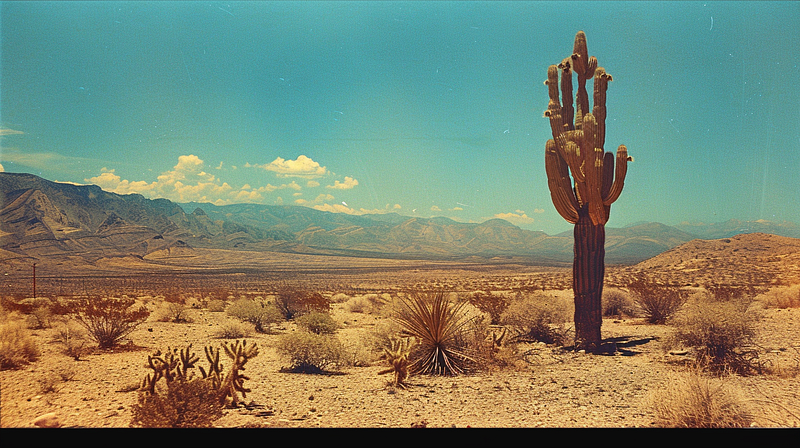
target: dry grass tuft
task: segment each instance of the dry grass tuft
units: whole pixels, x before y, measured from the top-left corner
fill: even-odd
[[[37,360],[40,354],[39,350],[29,331],[22,322],[15,320],[10,320],[0,326],[0,369],[16,368]]]
[[[658,426],[677,428],[734,428],[749,427],[753,419],[745,404],[740,392],[722,378],[711,378],[702,375],[700,369],[695,368],[685,372],[672,374],[667,382],[668,386],[652,394],[649,400],[655,412]]]
[[[756,300],[762,302],[765,308],[780,308],[778,309],[795,308],[800,307],[800,284],[789,286],[781,286],[773,288],[768,291],[757,296]]]

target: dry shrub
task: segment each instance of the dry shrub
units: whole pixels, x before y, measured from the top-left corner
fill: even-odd
[[[188,316],[189,312],[187,306],[178,302],[169,302],[165,301],[155,310],[155,319],[160,322],[185,323],[190,323],[194,321],[191,317]]]
[[[604,288],[602,296],[602,308],[603,316],[610,317],[615,317],[628,316],[632,317],[636,316],[636,309],[634,300],[631,297],[629,293],[617,288]]]
[[[571,321],[574,313],[574,304],[568,299],[555,296],[548,296],[541,292],[520,292],[513,300],[500,319],[501,324],[511,327],[518,334],[516,341],[537,341],[546,343],[563,345],[568,339],[567,335],[568,331],[567,323]]]
[[[283,314],[274,304],[265,302],[261,300],[245,299],[238,299],[226,308],[226,314],[254,325],[257,332],[264,333],[268,332],[270,325],[277,323],[283,320]]]
[[[330,312],[330,301],[321,294],[322,293],[289,287],[282,287],[275,296],[275,304],[286,320],[290,320],[299,315],[312,311]]]
[[[219,401],[218,393],[213,387],[210,380],[198,378],[188,380],[177,380],[169,382],[166,386],[166,393],[152,394],[139,393],[138,404],[132,407],[132,415],[131,426],[154,428],[189,428],[210,427],[214,421],[223,416],[222,410],[223,406]]]
[[[679,288],[659,284],[645,277],[640,277],[628,283],[628,289],[634,297],[635,304],[649,323],[656,324],[664,324],[686,301],[687,293]]]
[[[250,336],[254,330],[252,326],[240,321],[231,320],[222,323],[213,333],[213,337],[221,339],[238,339]]]
[[[778,309],[795,308],[800,307],[800,284],[795,285],[775,287],[764,293],[759,295],[754,298],[764,304],[764,308],[780,308]]]
[[[90,297],[71,300],[72,313],[77,321],[87,329],[91,338],[97,342],[100,348],[110,348],[118,345],[122,339],[133,331],[136,327],[147,319],[150,313],[145,306],[133,307],[135,300],[129,298]]]
[[[352,313],[356,313],[371,314],[373,311],[373,303],[369,299],[364,296],[355,296],[346,301],[344,306],[347,311]]]
[[[84,352],[85,341],[86,335],[82,328],[75,322],[70,320],[58,327],[53,339],[64,347],[64,353],[78,361]]]
[[[694,297],[680,312],[676,313],[671,322],[675,328],[666,346],[682,345],[698,348],[700,361],[715,371],[728,369],[743,374],[761,370],[758,360],[758,354],[752,345],[756,332],[756,322],[759,317],[756,308],[748,307],[749,301],[722,302],[709,300],[702,297]]]
[[[752,421],[752,417],[745,406],[738,390],[727,383],[724,378],[710,378],[702,375],[700,369],[692,369],[687,372],[671,374],[667,383],[667,387],[656,392],[650,397],[650,402],[655,412],[658,426],[677,428],[730,428],[749,427]]]
[[[490,324],[495,325],[499,324],[502,313],[509,307],[509,301],[504,295],[488,292],[478,291],[467,297],[468,302],[490,316],[491,320]]]
[[[226,303],[225,301],[218,299],[210,299],[206,305],[206,309],[210,312],[221,312],[225,311]]]
[[[351,298],[350,296],[344,293],[338,293],[333,295],[330,299],[331,303],[344,303],[350,300]]]
[[[290,372],[320,374],[336,371],[347,364],[347,354],[343,345],[335,335],[323,335],[302,331],[297,331],[280,336],[275,348],[290,361],[290,365],[286,370]]]
[[[0,325],[0,369],[16,368],[20,366],[36,360],[40,354],[39,350],[29,331],[22,322],[16,320],[12,320]]]
[[[332,318],[330,314],[326,312],[313,311],[300,316],[295,319],[296,324],[302,328],[313,333],[320,334],[334,334],[339,328],[339,324]]]

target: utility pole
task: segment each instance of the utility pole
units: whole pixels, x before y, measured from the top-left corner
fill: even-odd
[[[36,263],[33,263],[33,297],[35,300],[36,296]]]

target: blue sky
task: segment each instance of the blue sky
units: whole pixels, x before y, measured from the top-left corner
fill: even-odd
[[[623,193],[611,209],[611,228],[639,221],[680,222],[718,222],[732,219],[800,220],[800,41],[796,36],[800,13],[798,2],[308,2],[43,2],[0,3],[0,166],[7,172],[28,172],[58,181],[97,184],[110,191],[187,201],[300,205],[344,213],[396,212],[408,216],[444,216],[470,223],[500,216],[526,229],[556,233],[572,227],[556,213],[550,199],[544,167],[544,144],[548,138],[546,70],[571,53],[575,32],[586,31],[589,51],[613,77],[608,89],[607,152],[624,143],[633,157]]]

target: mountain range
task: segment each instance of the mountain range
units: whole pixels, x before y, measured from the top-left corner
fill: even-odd
[[[121,195],[104,191],[97,186],[53,182],[31,174],[17,173],[0,173],[0,262],[30,262],[54,260],[92,263],[103,257],[134,257],[154,262],[161,258],[191,256],[194,248],[265,251],[289,253],[408,259],[462,260],[471,258],[503,260],[545,265],[564,265],[571,263],[573,241],[571,231],[555,235],[522,229],[504,220],[493,219],[480,223],[464,223],[441,217],[425,219],[395,214],[352,215],[320,211],[305,207],[246,204],[219,206],[206,203],[177,204],[166,199],[148,199],[138,194]],[[760,232],[796,238],[800,237],[800,227],[790,222],[732,221],[714,224],[688,223],[672,226],[651,222],[606,229],[606,263],[632,265],[696,239],[728,238],[738,234]]]

